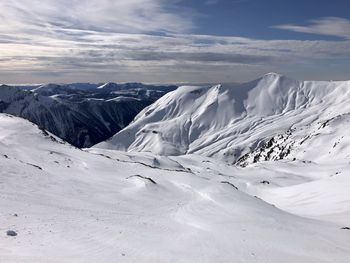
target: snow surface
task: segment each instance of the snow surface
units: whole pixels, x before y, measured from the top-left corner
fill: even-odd
[[[196,155],[173,157],[157,156],[150,153],[128,153],[95,148],[83,151],[62,142],[52,135],[42,131],[28,121],[0,113],[0,262],[255,262],[340,262],[350,262],[350,234],[339,221],[327,218],[327,212],[342,213],[341,219],[350,219],[344,211],[350,207],[344,191],[349,188],[348,167],[341,164],[327,167],[327,171],[345,169],[343,174],[330,177],[323,168],[302,162],[267,162],[243,168],[233,166],[215,159]],[[263,196],[273,203],[282,198],[277,205],[287,205],[292,212],[329,220],[328,222],[294,215],[265,202],[253,195]],[[19,234],[14,237],[5,235],[9,229]],[[320,208],[320,201],[329,201]],[[269,185],[260,182],[269,179]]]

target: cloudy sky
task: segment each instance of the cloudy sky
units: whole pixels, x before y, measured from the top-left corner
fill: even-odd
[[[84,82],[100,82],[113,81],[118,82],[139,81],[151,83],[197,83],[242,82],[272,71],[281,73],[297,79],[334,80],[350,79],[350,1],[346,0],[44,0],[0,0],[0,83]]]

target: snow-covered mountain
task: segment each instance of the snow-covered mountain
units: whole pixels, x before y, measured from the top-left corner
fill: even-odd
[[[211,87],[194,87],[184,86],[166,95],[140,113],[130,125],[107,141],[95,146],[102,148],[124,150],[132,152],[150,152],[162,155],[172,155],[195,154],[216,158],[239,164],[243,166],[260,161],[282,159],[312,161],[342,159],[350,162],[350,136],[347,132],[350,128],[350,81],[336,82],[299,81],[274,73],[269,73],[258,79],[248,83],[230,86],[224,85],[218,85]]]
[[[55,125],[63,125],[74,134],[79,134],[87,124],[96,127],[95,121],[114,117],[117,123],[147,97],[159,98],[156,102],[139,113],[132,123],[109,140],[89,149],[77,149],[44,129],[26,120],[6,114],[0,114],[0,262],[209,262],[267,262],[348,263],[350,256],[350,200],[349,196],[350,178],[350,103],[350,82],[325,82],[297,81],[272,73],[248,83],[237,85],[218,85],[211,87],[182,87],[169,93],[152,87],[120,86],[109,83],[86,89],[56,85],[47,85],[28,90],[4,86],[0,88],[0,110],[42,122],[49,128]]]
[[[348,191],[350,181],[348,176],[349,166],[344,166],[345,173],[330,177],[327,172],[341,167],[336,165],[319,167],[309,163],[295,162],[270,162],[242,169],[214,159],[192,155],[177,157],[156,156],[149,153],[129,153],[100,149],[80,150],[69,145],[27,121],[10,115],[0,114],[0,262],[189,262],[269,262],[348,263],[350,255],[350,236],[345,224],[350,217]],[[263,196],[267,200],[298,215],[285,212],[253,195]],[[303,218],[303,214],[319,220]]]
[[[7,113],[22,117],[31,121],[46,129],[68,142],[78,147],[89,147],[110,137],[123,128],[145,107],[151,104],[167,92],[176,88],[175,86],[155,86],[138,84],[134,86],[131,84],[126,88],[126,84],[107,84],[111,87],[108,91],[99,89],[99,85],[87,84],[84,85],[80,83],[63,85],[53,84],[46,84],[34,88],[27,86],[32,90],[27,90],[23,87],[0,86],[0,112]]]

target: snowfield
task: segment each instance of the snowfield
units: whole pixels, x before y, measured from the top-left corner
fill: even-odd
[[[81,150],[72,146],[25,120],[5,114],[0,115],[0,262],[189,262],[308,263],[350,263],[350,138],[348,132],[350,128],[350,82],[300,82],[275,74],[269,74],[257,80],[235,87],[216,86],[212,87],[183,87],[166,95],[138,115],[134,122],[109,140],[93,148]]]

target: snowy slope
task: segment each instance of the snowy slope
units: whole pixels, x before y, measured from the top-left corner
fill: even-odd
[[[323,222],[290,214],[244,192],[255,191],[267,194],[270,187],[261,183],[254,187],[254,180],[267,176],[281,186],[300,184],[305,179],[285,179],[272,176],[274,167],[271,173],[262,173],[262,169],[252,167],[244,169],[199,156],[164,157],[143,153],[130,154],[100,149],[80,150],[58,141],[55,137],[40,130],[35,125],[16,117],[0,114],[0,262],[253,262],[329,262],[348,263],[350,256],[350,236],[348,230],[341,229],[342,225]],[[17,237],[5,236],[8,230],[17,231]]]
[[[164,155],[200,154],[246,165],[246,160],[253,162],[257,152],[262,148],[266,150],[269,141],[276,142],[289,136],[289,140],[277,150],[277,143],[273,153],[266,153],[255,160],[272,160],[278,158],[304,158],[309,160],[314,158],[314,152],[319,158],[327,159],[329,151],[334,152],[333,147],[334,143],[338,141],[337,152],[333,156],[348,158],[349,146],[347,142],[349,138],[345,131],[350,128],[348,120],[338,121],[334,118],[344,118],[348,119],[347,115],[350,111],[350,82],[322,82],[293,80],[275,73],[270,73],[252,82],[232,86],[218,85],[211,87],[182,87],[175,91],[167,94],[155,103],[143,110],[127,128],[121,131],[108,141],[97,145],[96,147],[132,151],[144,151]],[[327,147],[322,148],[322,157],[317,146],[326,141]],[[326,126],[317,131],[319,127],[328,122],[333,123],[331,127]],[[317,133],[323,133],[318,137]]]
[[[337,162],[348,163],[350,160],[350,135],[348,132],[350,128],[350,113],[335,114],[335,112],[325,116],[320,120],[308,120],[307,124],[301,122],[290,128],[287,132],[278,134],[271,138],[268,142],[261,145],[255,150],[243,156],[238,160],[237,164],[243,166],[261,161],[286,159],[293,160],[303,160],[304,162],[323,163],[332,163]],[[346,102],[340,106],[345,108],[344,111],[347,111]],[[327,111],[330,107],[322,110]],[[315,116],[309,116],[312,118]]]

